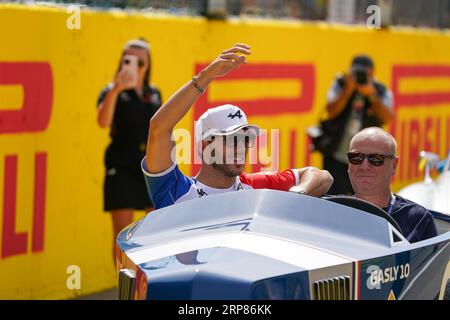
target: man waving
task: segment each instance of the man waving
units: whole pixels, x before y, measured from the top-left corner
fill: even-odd
[[[171,138],[173,129],[208,86],[216,78],[221,77],[247,63],[246,56],[251,55],[250,46],[240,43],[224,51],[203,70],[180,88],[158,111],[151,119],[148,139],[146,156],[142,162],[142,167],[146,180],[148,190],[156,209],[184,201],[214,194],[250,189],[273,189],[289,191],[293,186],[298,192],[314,196],[320,196],[327,192],[333,182],[333,178],[328,172],[311,167],[292,169],[281,172],[247,174],[243,171],[248,151],[253,145],[259,133],[259,127],[248,124],[246,116],[243,110],[236,106],[228,104],[207,110],[198,120],[195,127],[195,139],[197,151],[201,157],[202,161],[201,168],[197,176],[190,178],[181,173],[172,156],[175,145]]]

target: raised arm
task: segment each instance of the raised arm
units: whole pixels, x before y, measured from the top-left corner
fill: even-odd
[[[115,77],[113,86],[108,92],[101,103],[98,108],[97,115],[97,121],[100,127],[105,128],[111,126],[114,116],[116,105],[117,99],[119,95],[123,90],[127,89],[132,88],[132,77],[129,73],[118,72]]]
[[[117,100],[119,93],[116,87],[113,87],[106,95],[103,101],[99,106],[97,112],[97,121],[100,127],[105,128],[109,127],[111,125],[115,110]]]
[[[340,114],[341,114],[356,88],[356,84],[354,79],[352,75],[344,75],[344,86],[341,90],[339,87],[339,93],[332,100],[327,102],[326,108],[330,119],[336,118]],[[337,90],[337,88],[333,86],[332,90]]]
[[[372,102],[372,108],[377,117],[380,119],[383,125],[387,124],[392,120],[394,116],[393,109],[389,106],[384,103],[382,99],[382,98],[375,94],[371,96]]]
[[[392,102],[392,94],[387,89],[383,96],[379,96],[372,81],[366,85],[362,85],[358,87],[358,91],[363,95],[367,97],[371,102],[371,108],[376,116],[379,118],[383,125],[384,125],[390,122],[394,116]]]
[[[150,122],[147,146],[146,163],[148,172],[153,173],[161,173],[172,165],[172,151],[176,144],[171,140],[172,131],[176,125],[190,109],[201,93],[194,85],[193,81],[189,81],[180,88],[157,112],[152,118]],[[198,86],[205,90],[213,79],[224,76],[241,65],[246,63],[246,59],[244,55],[250,55],[250,46],[239,43],[229,49],[224,51],[210,64],[197,75],[195,77]]]

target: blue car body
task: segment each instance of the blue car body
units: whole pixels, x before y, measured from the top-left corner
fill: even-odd
[[[416,243],[409,243],[398,230],[385,219],[372,213],[323,199],[287,192],[268,190],[250,190],[211,196],[178,204],[154,211],[141,220],[122,231],[117,238],[117,261],[119,272],[119,299],[154,299],[158,300],[185,299],[237,300],[258,299],[347,300],[370,299],[443,299],[450,284],[450,222],[443,220],[439,236]]]

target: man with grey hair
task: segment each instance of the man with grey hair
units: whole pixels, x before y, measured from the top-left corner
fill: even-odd
[[[399,159],[396,154],[397,148],[397,144],[394,137],[386,131],[377,127],[369,127],[356,134],[351,141],[349,151],[347,154],[349,166],[348,170],[350,181],[355,192],[355,197],[365,200],[385,210],[399,225],[405,238],[412,243],[430,238],[437,235],[436,227],[431,214],[427,209],[411,201],[394,194],[391,190],[391,181],[396,171],[398,165]]]

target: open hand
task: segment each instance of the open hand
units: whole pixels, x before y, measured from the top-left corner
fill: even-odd
[[[234,69],[239,69],[241,65],[245,64],[247,63],[245,55],[251,55],[250,46],[242,43],[237,43],[235,46],[222,52],[206,69],[215,78],[224,76]]]

